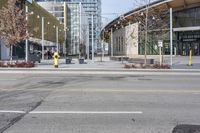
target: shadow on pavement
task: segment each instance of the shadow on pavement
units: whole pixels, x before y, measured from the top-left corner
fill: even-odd
[[[173,129],[172,133],[200,133],[200,125],[178,125]]]

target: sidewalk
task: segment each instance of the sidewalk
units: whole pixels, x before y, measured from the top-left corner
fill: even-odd
[[[193,65],[192,66],[188,66],[189,62],[189,57],[187,56],[178,56],[174,58],[173,59],[173,69],[200,69],[200,56],[193,56],[192,59],[192,63]]]
[[[2,71],[9,70],[25,70],[48,71],[141,71],[146,72],[144,71],[158,72],[162,71],[167,72],[171,71],[182,72],[200,72],[200,56],[193,57],[193,66],[188,66],[188,58],[190,57],[179,56],[175,56],[177,57],[173,57],[173,68],[171,69],[126,69],[124,68],[125,60],[123,63],[120,61],[113,61],[108,58],[110,57],[104,57],[102,62],[101,60],[101,57],[96,57],[94,62],[93,62],[90,60],[85,60],[85,64],[79,64],[78,59],[73,59],[71,64],[67,64],[65,63],[65,59],[60,59],[59,62],[59,68],[55,69],[53,64],[53,60],[45,60],[40,62],[42,63],[36,63],[36,67],[28,69],[26,68],[0,68],[0,70],[4,70]],[[170,64],[170,60],[169,56],[165,56],[167,57],[164,57],[164,63],[166,64]]]
[[[85,63],[83,64],[79,64],[78,59],[72,59],[72,63],[71,64],[67,64],[65,63],[65,59],[60,59],[59,62],[59,68],[64,69],[123,69],[124,65],[123,63],[122,65],[122,62],[111,61],[110,62],[109,57],[104,57],[102,62],[100,57],[96,57],[94,62],[93,62],[90,60],[85,60]],[[54,68],[53,64],[53,60],[43,60],[45,61],[41,61],[41,63],[36,64],[36,67],[34,68],[43,69],[49,69]]]
[[[74,59],[72,60],[72,64],[65,64],[65,60],[64,59],[60,59],[59,62],[59,68],[65,68],[82,69],[123,69],[125,62],[126,64],[125,60],[123,63],[120,61],[113,61],[108,58],[110,57],[104,57],[102,63],[101,61],[101,57],[96,57],[94,62],[93,62],[90,60],[85,60],[85,64],[80,64],[78,63],[78,59]],[[175,56],[177,57],[173,57],[173,69],[200,69],[200,56],[194,56],[193,59],[193,65],[188,67],[189,57],[185,56]],[[54,68],[53,64],[53,60],[45,60],[35,66],[37,67],[35,68],[42,68],[40,69],[50,68]],[[169,64],[170,64],[170,58],[171,57],[167,56],[165,57],[164,58],[164,63]],[[156,58],[155,60],[157,60]]]
[[[173,59],[173,64],[172,69],[200,69],[200,56],[193,56],[192,59],[192,66],[188,66],[189,62],[189,57],[187,56],[174,56]],[[167,56],[165,57],[164,58],[164,63],[166,64],[170,64],[170,58],[171,57]]]

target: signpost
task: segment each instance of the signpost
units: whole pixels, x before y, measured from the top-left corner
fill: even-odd
[[[160,67],[162,64],[162,53],[163,41],[162,40],[158,40],[159,51],[160,55],[159,53],[160,57]]]

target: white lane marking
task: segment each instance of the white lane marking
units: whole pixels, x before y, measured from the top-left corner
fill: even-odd
[[[0,79],[0,81],[15,81],[19,79],[17,79]]]
[[[124,93],[122,92],[128,93],[126,92],[135,93],[193,93],[200,94],[200,90],[166,90],[156,89],[152,90],[152,89],[145,90],[127,89],[78,89],[74,88],[76,89],[68,89],[65,91],[74,92],[120,92]]]
[[[19,111],[7,110],[0,110],[0,113],[12,113],[23,114],[27,113],[24,111]]]
[[[29,112],[29,114],[143,114],[143,112],[139,111],[33,111]],[[27,112],[23,111],[19,111],[5,110],[0,110],[0,113],[13,113],[24,114]]]
[[[160,76],[158,75],[167,76],[175,75],[180,76],[199,76],[200,74],[200,72],[169,72],[171,71],[163,72],[138,72],[132,71],[128,72],[126,71],[122,72],[124,71],[119,72],[107,71],[0,71],[1,74],[23,74],[21,73],[26,74],[69,74],[82,75],[80,74],[85,75],[83,74],[90,75],[155,75]]]
[[[33,111],[28,113],[32,114],[141,114],[144,112],[138,111]]]

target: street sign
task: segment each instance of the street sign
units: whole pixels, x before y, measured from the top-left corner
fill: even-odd
[[[158,40],[158,45],[159,47],[163,47],[163,41],[162,40]]]

